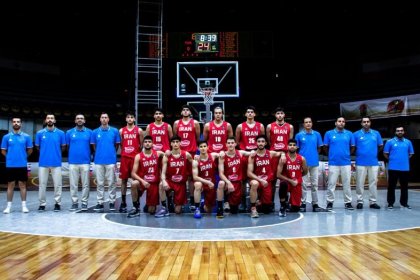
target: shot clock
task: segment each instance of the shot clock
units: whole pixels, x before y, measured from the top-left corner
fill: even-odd
[[[192,36],[193,41],[194,39],[195,45],[195,52],[198,53],[215,52],[219,52],[219,46],[218,33],[193,33]]]

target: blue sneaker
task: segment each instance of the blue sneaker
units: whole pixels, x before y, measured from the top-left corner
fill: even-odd
[[[194,218],[199,219],[201,219],[202,215],[201,216],[201,212],[199,208],[197,208],[194,213]]]
[[[170,215],[167,209],[165,209],[167,208],[162,206],[156,213],[155,216],[156,218],[160,218],[163,217],[168,216]]]

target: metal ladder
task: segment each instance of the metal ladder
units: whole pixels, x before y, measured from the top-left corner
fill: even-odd
[[[135,110],[136,118],[136,122],[140,127],[144,128],[153,120],[146,120],[145,112],[150,111],[155,107],[162,107],[162,59],[163,55],[162,50],[163,44],[162,40],[163,8],[163,0],[154,0],[144,1],[138,0],[137,10],[136,33],[137,41],[135,59],[135,102],[136,106]],[[140,115],[142,115],[142,119],[138,120]]]

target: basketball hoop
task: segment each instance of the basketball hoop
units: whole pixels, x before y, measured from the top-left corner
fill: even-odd
[[[205,88],[201,88],[201,93],[203,97],[205,106],[206,105],[212,105],[214,104],[214,100],[213,100],[215,93],[214,87],[203,87]]]

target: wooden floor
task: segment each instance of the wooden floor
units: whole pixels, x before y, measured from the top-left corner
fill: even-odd
[[[373,234],[314,238],[280,240],[205,242],[171,242],[125,241],[54,237],[0,233],[0,279],[156,279],[370,279],[420,279],[420,229]]]

